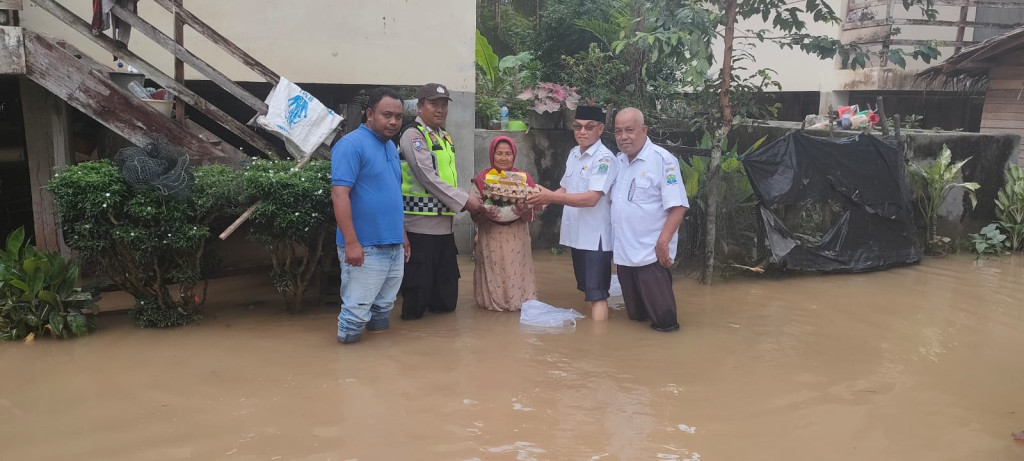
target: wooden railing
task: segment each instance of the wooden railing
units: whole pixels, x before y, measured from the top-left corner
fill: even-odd
[[[19,13],[23,8],[23,0],[0,0],[0,26],[19,26]]]
[[[968,21],[970,9],[980,7],[991,8],[1024,9],[1024,3],[981,0],[932,0],[935,6],[960,7],[959,20],[935,20],[895,17],[896,12],[904,10],[902,2],[895,0],[849,0],[846,18],[859,17],[858,19],[844,22],[843,32],[861,32],[859,36],[847,41],[858,44],[881,44],[883,51],[891,46],[914,46],[934,43],[934,39],[912,39],[892,38],[893,26],[956,27],[956,40],[941,40],[941,45],[956,48],[955,53],[961,48],[975,44],[977,42],[964,40],[966,28],[981,28],[1007,30],[1019,27],[1023,24]],[[886,67],[887,61],[883,59],[879,64]]]
[[[171,38],[135,13],[118,6],[113,7],[113,14],[173,55],[175,59],[175,77],[169,76],[119,42],[103,34],[94,35],[89,24],[55,0],[32,0],[38,6],[77,32],[140,71],[157,84],[171,91],[184,103],[205,115],[246,142],[273,158],[281,158],[280,152],[259,134],[186,87],[183,68],[186,64],[253,110],[255,115],[267,113],[267,104],[243,88],[214,67],[187,49],[181,42],[183,26],[187,25],[251,70],[262,79],[273,85],[279,81],[280,76],[219,33],[182,6],[179,0],[153,0],[174,15],[176,38]],[[329,156],[328,146],[321,145],[315,154]],[[0,0],[0,4],[4,2],[18,0]]]

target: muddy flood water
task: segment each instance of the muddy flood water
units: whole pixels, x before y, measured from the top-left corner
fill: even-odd
[[[0,344],[0,460],[279,460],[1024,460],[1024,444],[1010,435],[1024,427],[1024,256],[979,260],[969,257],[928,258],[922,265],[869,274],[737,280],[707,288],[688,278],[676,282],[682,331],[661,334],[615,310],[606,325],[583,319],[572,333],[546,334],[520,331],[517,314],[482,311],[472,305],[472,263],[465,259],[458,312],[402,323],[396,308],[391,331],[365,335],[361,343],[345,346],[335,342],[336,305],[325,305],[300,315],[284,314],[266,275],[219,279],[212,287],[205,319],[198,325],[169,330],[139,330],[120,314],[101,314],[97,333],[82,340]],[[537,278],[542,301],[583,311],[568,257],[537,252]]]

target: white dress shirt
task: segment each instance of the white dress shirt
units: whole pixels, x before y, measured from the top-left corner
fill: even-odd
[[[641,267],[657,262],[655,247],[667,219],[669,209],[678,206],[689,206],[677,159],[670,153],[648,140],[632,162],[624,152],[617,155],[619,169],[611,195],[611,218],[615,242],[614,261],[618,266]],[[672,237],[669,247],[670,255],[675,256],[679,237],[677,231]]]
[[[584,250],[598,250],[599,242],[602,251],[613,251],[613,237],[610,216],[610,202],[608,196],[618,168],[618,162],[613,153],[599,140],[581,154],[579,146],[574,147],[568,156],[565,173],[559,185],[571,194],[599,191],[603,194],[595,206],[581,208],[565,206],[562,213],[559,244],[573,248]]]

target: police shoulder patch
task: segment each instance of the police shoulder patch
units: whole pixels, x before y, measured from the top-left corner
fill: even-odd
[[[422,142],[420,140],[417,140],[413,141],[413,146],[417,151],[422,150],[423,146]]]

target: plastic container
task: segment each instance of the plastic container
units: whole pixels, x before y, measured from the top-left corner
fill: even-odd
[[[119,72],[112,71],[107,73],[109,77],[114,83],[123,88],[127,88],[130,82],[135,82],[141,86],[145,80],[145,76],[139,73]]]
[[[844,130],[848,130],[852,129],[853,125],[852,120],[852,116],[850,112],[844,112],[839,122],[840,127]]]
[[[510,121],[509,116],[509,110],[506,104],[502,104],[500,110],[500,122],[501,130],[505,131],[509,130]]]
[[[853,129],[859,129],[866,128],[869,124],[868,115],[862,114],[858,114],[850,118]]]
[[[509,120],[508,131],[526,131],[527,127],[526,123],[520,120]]]
[[[846,114],[849,114],[851,117],[859,112],[860,112],[858,105],[854,105],[848,106],[841,107],[837,110],[839,119],[843,119]]]
[[[143,102],[147,103],[151,107],[155,109],[170,119],[173,115],[174,111],[174,101],[168,101],[152,99],[143,99]]]
[[[150,99],[150,93],[139,83],[135,81],[130,81],[127,85],[128,90],[134,95],[140,99]]]

